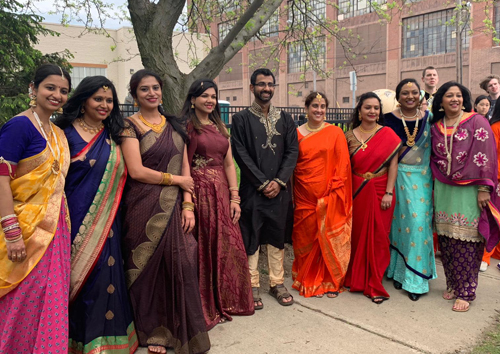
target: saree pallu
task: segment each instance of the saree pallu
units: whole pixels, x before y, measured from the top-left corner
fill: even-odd
[[[69,353],[133,353],[138,345],[125,283],[121,250],[121,229],[120,220],[116,217],[126,179],[126,170],[119,146],[109,136],[108,130],[104,129],[79,151],[72,158],[66,182],[66,192],[72,225],[71,283],[69,316],[70,328]],[[75,148],[72,143],[81,145],[82,139],[73,127],[65,129],[72,152]]]
[[[433,205],[432,198],[433,183],[430,168],[431,137],[430,133],[429,112],[419,121],[419,129],[414,146],[410,147],[405,144],[399,157],[398,172],[396,183],[396,192],[397,200],[390,234],[391,248],[391,260],[386,276],[402,284],[402,288],[408,292],[416,294],[423,294],[429,292],[429,280],[437,278],[434,252],[432,222]],[[396,118],[398,124],[402,125],[401,119]]]
[[[292,270],[293,288],[299,291],[300,295],[307,297],[324,294],[328,292],[338,292],[342,290],[351,250],[352,202],[351,173],[348,147],[342,130],[336,126],[326,125],[321,131],[303,136],[299,134],[299,157],[294,173],[294,199],[295,207],[293,232],[292,237],[295,257]]]
[[[384,127],[377,131],[370,139],[366,141],[367,147],[363,150],[362,145],[353,134],[352,130],[346,133],[349,144],[349,149],[351,157],[353,188],[353,226],[351,242],[352,248],[350,263],[346,277],[345,286],[350,288],[350,292],[362,292],[366,296],[372,298],[381,296],[389,299],[389,295],[382,284],[383,276],[390,262],[389,235],[393,213],[396,202],[394,197],[390,208],[382,211],[381,202],[386,192],[388,176],[387,167],[400,148],[401,142],[399,138],[390,128]]]
[[[142,183],[128,178],[124,196],[124,228],[123,249],[127,282],[140,346],[156,345],[174,348],[176,353],[204,353],[211,348],[204,320],[199,293],[197,270],[197,244],[192,234],[183,234],[181,218],[181,189],[177,186],[165,186]],[[160,134],[150,131],[144,133],[128,118],[128,123],[134,130],[139,141],[143,166],[159,171],[180,175],[183,157],[184,143],[180,135],[168,124]]]
[[[443,210],[436,209],[435,222],[436,231],[441,235],[472,242],[485,242],[487,252],[491,251],[497,245],[500,235],[500,189],[498,185],[498,168],[496,144],[491,128],[485,118],[475,113],[465,113],[457,128],[453,138],[453,149],[451,153],[451,166],[448,165],[444,143],[444,137],[450,135],[452,128],[445,128],[442,121],[432,125],[432,147],[431,166],[434,177],[445,186],[443,190],[452,188],[453,192],[446,193],[452,195],[462,194],[461,190],[470,194],[468,189],[481,185],[490,187],[490,200],[487,207],[482,210],[469,210],[473,214],[479,213],[476,218],[471,219],[459,212],[450,214]],[[477,205],[477,190],[474,191],[475,200],[465,203],[469,206]],[[451,209],[454,205],[450,205],[447,209]]]
[[[21,263],[8,261],[3,231],[0,232],[0,353],[54,353],[67,349],[68,323],[68,304],[70,263],[69,258],[70,250],[69,219],[64,194],[64,180],[70,161],[67,142],[61,130],[54,126],[54,134],[61,152],[58,162],[61,170],[56,174],[51,170],[55,160],[48,147],[40,153],[22,160],[17,165],[16,178],[11,181],[11,187],[14,200],[14,209],[19,221],[26,247],[27,258]],[[55,141],[51,140],[52,148],[56,151]]]

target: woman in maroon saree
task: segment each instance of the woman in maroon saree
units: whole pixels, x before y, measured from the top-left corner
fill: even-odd
[[[140,108],[139,112],[127,118],[122,148],[129,175],[124,195],[124,230],[123,249],[127,281],[140,345],[147,346],[150,352],[166,354],[166,347],[174,348],[176,354],[204,353],[211,348],[203,317],[197,278],[197,248],[195,239],[190,232],[195,224],[191,196],[193,189],[193,182],[190,176],[184,139],[186,135],[174,116],[166,118],[160,106],[162,81],[155,73],[141,69],[131,77],[130,91]]]
[[[382,284],[383,276],[390,262],[390,244],[389,235],[395,203],[394,189],[397,173],[397,153],[402,141],[391,128],[379,126],[383,119],[382,110],[380,100],[376,94],[369,92],[361,96],[353,116],[353,129],[346,133],[351,159],[353,186],[353,225],[351,243],[351,258],[345,281],[345,286],[350,288],[351,292],[362,291],[364,295],[371,298],[374,303],[379,304],[388,299],[389,295]]]
[[[247,258],[238,222],[240,213],[237,179],[227,132],[220,118],[220,111],[217,99],[217,86],[211,79],[195,80],[190,88],[181,115],[190,121],[188,128],[189,134],[188,157],[195,186],[195,208],[196,222],[194,233],[198,242],[199,282],[202,305],[207,329],[213,328],[216,324],[231,320],[231,315],[253,315],[254,306]]]

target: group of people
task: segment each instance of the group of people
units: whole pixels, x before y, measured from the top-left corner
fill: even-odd
[[[383,115],[381,99],[372,91],[361,95],[347,132],[324,121],[329,102],[322,92],[312,92],[305,98],[306,123],[297,128],[291,116],[271,104],[277,82],[269,69],[257,69],[251,76],[250,89],[256,99],[251,107],[233,115],[230,135],[220,117],[217,85],[209,78],[193,81],[179,116],[167,114],[162,107],[163,80],[157,74],[143,68],[130,77],[130,93],[139,111],[123,120],[113,83],[102,76],[86,77],[71,94],[71,78],[67,72],[54,64],[40,66],[30,87],[30,108],[8,121],[0,132],[0,333],[0,353],[56,353],[134,352],[138,346],[147,346],[151,353],[165,353],[168,346],[178,353],[205,353],[211,348],[207,330],[238,315],[250,315],[263,308],[258,268],[261,245],[266,247],[269,270],[270,294],[283,306],[293,305],[293,296],[284,285],[284,243],[293,241],[295,257],[292,269],[293,287],[301,296],[337,298],[344,289],[362,293],[379,305],[390,297],[382,284],[384,275],[394,280],[395,289],[404,289],[414,301],[429,290],[429,280],[436,278],[433,225],[439,240],[447,282],[446,300],[454,300],[453,311],[467,311],[474,298],[484,249],[489,255],[498,242],[500,231],[497,143],[500,133],[500,106],[494,109],[490,123],[482,114],[473,112],[469,90],[455,82],[448,82],[425,98],[416,79],[403,79],[396,88],[397,109]],[[239,185],[233,157],[241,171]]]

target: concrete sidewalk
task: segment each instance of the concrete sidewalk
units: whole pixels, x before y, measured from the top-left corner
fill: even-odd
[[[268,293],[262,294],[264,309],[249,317],[234,317],[233,321],[217,326],[209,332],[212,345],[211,354],[232,354],[247,353],[251,354],[328,353],[465,353],[477,343],[488,328],[497,321],[500,310],[500,271],[496,268],[497,260],[492,259],[492,263],[487,272],[480,274],[477,298],[471,305],[469,312],[458,313],[451,310],[454,301],[446,301],[441,296],[446,287],[442,264],[437,257],[438,279],[431,281],[431,292],[415,303],[409,299],[406,292],[395,290],[390,280],[384,283],[392,298],[381,305],[375,304],[361,294],[345,292],[335,299],[323,298],[304,298],[299,296],[297,291],[290,290],[295,299],[295,305],[288,307],[281,307]],[[286,286],[291,290],[291,279],[287,279]],[[137,353],[147,353],[146,349],[141,348]]]

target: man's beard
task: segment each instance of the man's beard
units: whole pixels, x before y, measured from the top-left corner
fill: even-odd
[[[257,98],[261,101],[264,102],[270,102],[273,97],[273,92],[270,91],[266,92],[261,91],[261,92],[257,94]],[[269,94],[269,96],[267,97],[262,97],[262,94],[265,93]]]

